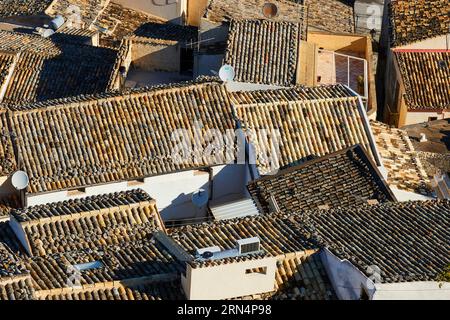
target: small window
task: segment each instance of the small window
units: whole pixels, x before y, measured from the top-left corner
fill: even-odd
[[[86,192],[86,188],[79,188],[75,189],[72,189],[67,191],[67,196],[73,196],[84,195]]]
[[[260,267],[258,268],[246,269],[246,274],[261,274],[266,275],[267,273],[267,267]]]
[[[278,15],[278,9],[276,5],[272,3],[266,3],[263,7],[263,15],[267,18],[272,18]]]
[[[144,184],[144,178],[140,179],[138,179],[129,181],[127,182],[127,186],[132,187],[134,186],[138,186]]]
[[[433,121],[435,121],[439,118],[435,117],[429,117],[428,120],[428,122]]]

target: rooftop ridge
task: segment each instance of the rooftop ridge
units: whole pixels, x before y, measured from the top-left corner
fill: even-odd
[[[105,101],[113,100],[116,98],[125,98],[133,96],[144,96],[144,95],[158,92],[163,93],[182,89],[186,89],[193,86],[199,86],[218,85],[223,83],[218,78],[212,77],[203,77],[198,79],[177,83],[159,85],[149,86],[138,88],[128,89],[124,91],[116,90],[111,90],[106,92],[75,96],[44,101],[14,106],[2,103],[0,103],[0,107],[8,109],[15,113],[25,113],[53,107],[53,109],[72,107],[76,107],[83,103],[106,100]]]

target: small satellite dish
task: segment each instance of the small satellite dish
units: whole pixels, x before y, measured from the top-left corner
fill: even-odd
[[[209,196],[207,191],[203,189],[199,189],[199,190],[193,193],[192,196],[192,203],[199,208],[200,208],[206,205],[209,199]]]
[[[12,179],[12,185],[18,190],[24,190],[22,189],[28,188],[27,187],[29,183],[29,178],[26,172],[22,171],[17,171],[13,174]]]
[[[220,68],[219,72],[219,76],[221,80],[225,82],[232,81],[234,80],[235,76],[235,71],[233,67],[229,65],[224,65]]]

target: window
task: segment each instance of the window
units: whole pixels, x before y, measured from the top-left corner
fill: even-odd
[[[435,121],[439,118],[435,117],[429,117],[428,120],[428,122],[433,121]]]
[[[267,267],[260,267],[258,268],[246,269],[246,274],[261,274],[266,275],[267,273]]]
[[[129,181],[127,182],[127,186],[132,187],[134,186],[138,186],[144,184],[144,178],[140,179],[138,179]]]
[[[263,7],[263,15],[267,18],[271,18],[275,17],[278,13],[278,9],[276,5],[272,3],[266,3]]]
[[[75,189],[71,189],[67,191],[67,196],[73,196],[84,195],[86,192],[86,188],[79,188]]]

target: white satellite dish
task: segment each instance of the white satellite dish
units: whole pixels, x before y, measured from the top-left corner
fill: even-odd
[[[196,207],[200,208],[204,206],[208,203],[209,197],[209,195],[207,191],[203,189],[199,189],[199,190],[193,193],[192,196],[192,202]]]
[[[235,77],[235,72],[234,68],[230,65],[224,65],[220,68],[219,72],[219,76],[222,81],[226,82],[233,81]]]
[[[13,175],[11,181],[13,186],[18,190],[21,190],[26,189],[29,183],[29,178],[26,172],[22,171],[16,171]]]

